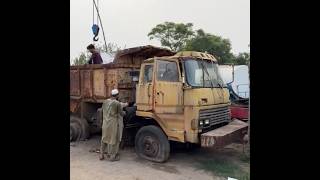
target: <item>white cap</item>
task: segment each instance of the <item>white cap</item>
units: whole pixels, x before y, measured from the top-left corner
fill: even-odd
[[[111,91],[111,95],[114,95],[112,96],[119,94],[119,93],[118,89],[114,89]]]

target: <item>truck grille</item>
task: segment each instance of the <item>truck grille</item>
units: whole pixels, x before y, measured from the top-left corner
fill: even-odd
[[[200,110],[199,115],[199,121],[201,120],[205,121],[205,120],[209,119],[210,124],[203,124],[203,128],[211,127],[211,126],[223,123],[230,122],[230,111],[228,106],[225,107],[209,109],[204,109]]]

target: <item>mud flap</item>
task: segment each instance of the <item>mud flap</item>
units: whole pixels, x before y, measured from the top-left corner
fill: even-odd
[[[221,148],[229,144],[237,142],[242,142],[243,137],[244,137],[248,130],[248,124],[242,121],[236,119],[231,122],[227,125],[224,126],[205,133],[201,134],[201,147]]]

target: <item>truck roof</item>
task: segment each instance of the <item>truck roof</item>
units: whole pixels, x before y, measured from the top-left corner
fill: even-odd
[[[192,58],[208,60],[212,61],[217,63],[218,62],[216,58],[213,55],[206,53],[194,51],[181,51],[172,56],[167,56],[157,57],[160,59],[166,59],[170,60],[170,59],[185,58]],[[153,60],[153,58],[148,58],[150,59],[146,59],[145,62],[152,62]]]
[[[201,59],[211,60],[212,61],[217,62],[217,59],[212,55],[207,53],[195,51],[182,51],[177,53],[173,56],[176,57],[191,57]]]
[[[175,54],[175,52],[173,52],[168,49],[160,47],[158,47],[150,45],[145,45],[147,46],[139,46],[125,49],[118,51],[115,57],[115,62],[118,59],[122,56],[130,54],[137,56],[144,56],[150,58],[148,57],[159,56],[171,56]]]

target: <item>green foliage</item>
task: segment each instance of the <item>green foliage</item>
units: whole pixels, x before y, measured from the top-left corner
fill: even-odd
[[[88,55],[84,54],[86,53],[81,53],[79,57],[75,58],[73,62],[73,65],[82,65],[87,63],[88,59]]]
[[[103,43],[103,45],[99,44],[95,45],[96,46],[96,50],[97,49],[101,52],[103,52],[111,54],[115,53],[121,50],[122,49],[126,48],[124,46],[123,48],[119,46],[115,43],[107,43],[106,47]]]
[[[233,54],[231,52],[231,44],[229,39],[225,39],[219,36],[214,35],[207,33],[204,32],[204,30],[200,29],[196,31],[196,36],[187,41],[187,43],[184,49],[185,50],[189,50],[205,52],[212,54],[218,59],[219,64],[232,63],[234,63],[233,62],[235,58]]]
[[[250,54],[245,52],[243,53],[239,53],[236,57],[231,51],[231,44],[230,40],[208,33],[201,29],[193,32],[193,24],[189,23],[183,24],[184,23],[164,22],[164,23],[156,25],[147,36],[151,39],[156,39],[160,40],[161,45],[167,47],[173,51],[178,51],[185,50],[205,52],[209,53],[215,56],[218,60],[219,64],[228,64],[232,63],[238,65],[248,65],[250,60]],[[250,43],[248,46],[250,47]]]
[[[250,61],[250,54],[245,52],[243,53],[239,53],[239,55],[235,57],[234,63],[238,65],[248,65]]]
[[[151,33],[150,31],[148,35],[150,39],[159,39],[161,43],[161,45],[167,47],[173,51],[177,51],[181,50],[184,46],[187,40],[194,35],[194,33],[192,29],[193,25],[192,23],[182,24],[184,23],[164,22],[166,23],[156,25],[156,27],[152,28]]]

